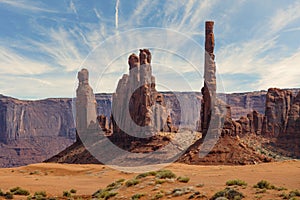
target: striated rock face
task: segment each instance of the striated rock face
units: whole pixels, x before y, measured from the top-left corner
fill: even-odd
[[[285,154],[292,157],[299,158],[300,158],[300,92],[299,92],[296,97],[293,98],[293,100],[292,104],[291,104],[286,123],[286,131],[284,132],[280,132],[275,144],[276,147],[286,152]]]
[[[22,101],[15,99],[3,96],[0,100],[0,141],[7,143],[8,142],[14,140],[29,139],[33,137],[56,137],[60,136],[68,138],[75,138],[75,127],[73,121],[71,105],[72,102],[71,99],[50,99],[35,101]]]
[[[261,114],[264,114],[265,112],[266,97],[267,91],[257,91],[253,92],[240,93],[224,94],[218,94],[218,95],[221,99],[225,99],[227,104],[231,106],[232,119],[237,120],[242,116],[248,116],[246,115],[254,110]]]
[[[23,165],[42,161],[47,158],[48,158],[62,150],[73,143],[76,137],[75,128],[71,107],[72,103],[72,99],[49,99],[34,101],[25,101],[3,96],[0,96],[0,167],[9,167]]]
[[[275,88],[270,88],[268,91],[266,99],[265,122],[265,128],[263,131],[265,135],[273,137],[285,132],[286,130],[287,122],[288,118],[288,114],[290,110],[292,101],[293,101],[293,96],[291,91],[287,90],[283,90]]]

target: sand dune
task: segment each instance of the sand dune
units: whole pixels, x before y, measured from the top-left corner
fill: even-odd
[[[119,179],[123,178],[127,180],[133,178],[138,174],[122,172],[103,165],[86,165],[42,163],[15,168],[6,168],[0,169],[0,188],[5,191],[17,186],[19,186],[30,191],[31,194],[37,191],[45,190],[49,196],[62,196],[63,190],[77,189],[77,195],[91,195],[100,188],[104,188],[109,184]],[[238,188],[246,195],[246,199],[255,199],[256,191],[252,186],[262,179],[266,180],[278,187],[281,186],[287,188],[287,192],[293,189],[300,189],[300,161],[295,160],[278,162],[255,165],[241,166],[199,166],[174,163],[165,168],[172,171],[178,176],[189,176],[191,180],[187,183],[165,183],[161,185],[159,190],[167,191],[177,187],[192,186],[198,191],[210,197],[216,192],[226,187],[225,182],[231,179],[241,179],[248,183],[247,188]],[[151,178],[147,178],[138,185],[128,188],[121,188],[118,195],[113,198],[120,199],[129,199],[134,193],[143,193],[148,194],[142,199],[151,199],[151,196],[158,192],[152,189],[155,187],[145,183],[151,181]],[[260,195],[262,199],[282,199],[279,195],[282,191],[268,191]],[[187,199],[188,195],[179,197],[176,199]],[[195,187],[197,184],[205,184],[200,188]]]

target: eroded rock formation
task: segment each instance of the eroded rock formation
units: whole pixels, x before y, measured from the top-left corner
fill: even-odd
[[[210,124],[212,113],[213,107],[215,106],[216,92],[216,66],[214,61],[215,57],[214,52],[214,45],[215,45],[213,29],[214,23],[213,21],[209,21],[205,23],[205,54],[204,75],[204,86],[201,91],[203,97],[201,105],[201,124],[199,123],[200,127],[199,131],[201,131],[203,135],[204,136],[205,136],[208,130]]]
[[[78,133],[81,134],[85,134],[88,129],[97,129],[97,122],[96,101],[95,96],[92,89],[89,84],[89,74],[87,69],[82,69],[78,74],[78,78],[79,82],[78,87],[76,91],[76,128]]]
[[[129,75],[125,74],[123,76],[118,83],[116,91],[113,95],[112,115],[113,131],[113,138],[118,141],[129,142],[132,140],[137,140],[140,138],[147,138],[152,136],[159,131],[163,131],[165,125],[166,125],[172,128],[168,131],[173,131],[170,119],[167,112],[164,96],[155,89],[155,78],[152,74],[151,59],[151,52],[147,49],[140,49],[140,55],[131,54],[128,59],[129,69]]]

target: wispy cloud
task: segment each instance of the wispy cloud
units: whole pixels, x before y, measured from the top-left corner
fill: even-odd
[[[116,0],[115,11],[115,25],[116,29],[118,29],[119,17],[119,6],[120,0]]]
[[[283,29],[288,25],[294,21],[300,18],[300,11],[299,13],[300,7],[300,3],[299,1],[295,1],[292,5],[290,5],[286,8],[281,9],[276,12],[275,17],[274,15],[270,21],[270,33],[275,33]]]
[[[0,74],[5,75],[3,74],[10,75],[33,75],[45,73],[51,71],[52,71],[52,67],[47,64],[43,63],[43,62],[28,58],[29,57],[23,56],[22,56],[18,53],[12,50],[5,47],[0,46]]]
[[[77,15],[78,15],[77,12],[77,10],[73,1],[71,0],[70,1],[70,5],[69,6],[71,11]]]
[[[38,4],[34,1],[30,2],[21,0],[17,1],[7,0],[0,0],[0,4],[4,4],[17,8],[24,10],[26,10],[36,12],[56,12],[56,11],[48,9],[40,5],[36,5]]]
[[[49,42],[40,42],[32,40],[30,40],[30,43],[35,47],[40,50],[41,50],[50,57],[52,58],[53,62],[67,71],[71,71],[76,70],[80,67],[80,65],[84,58],[84,55],[79,49],[75,42],[70,37],[70,33],[72,33],[72,31],[67,31],[61,27],[57,30],[51,29],[48,34],[49,36]],[[76,35],[78,40],[83,41],[79,39],[82,35]],[[56,67],[58,66],[53,66]]]

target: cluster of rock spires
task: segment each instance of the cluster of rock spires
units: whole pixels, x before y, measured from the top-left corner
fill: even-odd
[[[299,115],[300,97],[300,91],[296,97],[289,91],[272,88],[268,91],[266,98],[266,106],[265,115],[254,110],[246,116],[242,116],[237,120],[232,119],[230,106],[216,97],[216,70],[214,50],[215,43],[213,30],[214,22],[210,21],[205,24],[206,31],[205,40],[205,57],[204,86],[201,91],[202,95],[200,118],[196,125],[196,130],[202,133],[202,138],[195,142],[178,161],[180,162],[196,164],[252,164],[260,162],[270,162],[272,158],[258,153],[256,149],[244,143],[240,138],[251,134],[272,137],[276,136],[278,140],[282,141],[286,140],[289,143],[275,143],[280,147],[291,152],[296,152],[291,155],[299,158],[300,119]],[[77,99],[76,103],[77,113],[76,123],[78,132],[83,129],[93,130],[101,128],[108,138],[116,144],[124,149],[136,151],[131,148],[136,148],[156,140],[163,143],[163,140],[157,140],[156,133],[161,131],[168,132],[177,132],[178,130],[172,123],[171,117],[167,111],[163,95],[155,90],[155,79],[152,75],[151,58],[151,52],[147,49],[140,49],[140,55],[131,54],[128,59],[129,69],[129,75],[125,74],[119,81],[116,91],[113,95],[112,99],[112,113],[110,119],[103,115],[96,116],[96,109],[95,98],[91,88],[88,84],[88,72],[84,69],[78,73],[79,84],[77,92]],[[64,162],[63,158],[70,149],[73,153],[79,150],[73,146],[50,161],[55,161]],[[199,157],[200,152],[206,151],[207,144],[212,144],[212,149],[208,149],[208,154],[204,157]],[[90,159],[89,153],[83,150],[80,152]],[[81,119],[82,114],[85,118]],[[69,162],[75,162],[74,159]],[[98,124],[95,123],[97,118]]]
[[[156,90],[155,78],[152,74],[151,57],[151,52],[147,49],[140,49],[140,53],[138,57],[136,54],[131,54],[128,59],[129,69],[129,75],[125,74],[123,76],[118,83],[116,91],[113,95],[112,115],[113,133],[112,137],[123,143],[129,142],[143,138],[147,138],[153,136],[160,131],[171,132],[175,132],[178,130],[172,125],[172,121],[169,113],[167,113],[165,101],[163,95]]]

